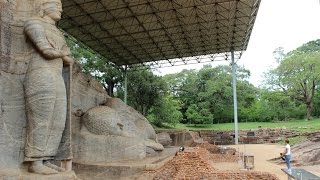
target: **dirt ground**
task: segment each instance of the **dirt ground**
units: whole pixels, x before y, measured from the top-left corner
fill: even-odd
[[[279,165],[268,161],[269,160],[278,157],[280,152],[283,152],[284,147],[283,145],[273,144],[248,144],[244,145],[243,144],[239,145],[231,145],[227,147],[231,147],[236,148],[237,151],[245,153],[245,154],[254,155],[254,170],[257,171],[262,171],[272,173],[274,174],[282,180],[286,180],[288,179],[286,175],[281,170],[282,168],[286,168],[286,164],[284,163]],[[320,165],[315,165],[317,166],[310,166],[298,167],[309,171],[310,172],[316,175],[320,176]],[[231,168],[235,168],[235,164],[229,164],[229,166],[227,162],[227,164],[217,164],[217,167],[219,167],[223,169]],[[298,168],[293,166],[292,168]]]
[[[277,164],[273,162],[269,161],[270,160],[279,157],[279,153],[284,151],[284,145],[274,144],[242,144],[240,145],[229,145],[226,147],[231,147],[236,149],[237,151],[245,154],[254,156],[254,167],[253,171],[257,171],[268,172],[274,174],[281,180],[287,180],[288,178],[286,174],[280,169],[286,168],[286,163]],[[241,161],[236,163],[230,162],[221,162],[223,163],[209,162],[215,169],[224,170],[236,170],[243,169],[243,165]],[[314,166],[308,166],[298,167],[292,166],[292,168],[302,168],[316,175],[320,176],[320,165],[316,165]],[[149,179],[145,177],[144,179]]]
[[[288,180],[287,176],[280,170],[286,167],[285,163],[279,164],[274,163],[268,160],[276,158],[280,155],[278,154],[283,151],[284,147],[283,145],[273,144],[248,144],[244,145],[242,144],[240,145],[228,145],[228,147],[234,148],[239,152],[250,155],[254,155],[254,167],[253,171],[258,171],[267,172],[271,173],[275,175],[281,180]],[[110,166],[119,166],[124,165],[128,168],[140,167],[144,167],[148,170],[155,170],[159,169],[167,162],[172,159],[175,153],[179,147],[171,147],[165,149],[159,156],[146,158],[140,161],[117,163],[111,163]],[[115,178],[115,177],[106,178],[108,174],[102,173],[95,173],[90,175],[80,171],[81,172],[76,172],[79,177],[84,180],[89,179],[95,179],[100,180],[108,179],[131,180],[148,180],[153,178],[153,175],[148,173],[138,174],[120,177]],[[214,162],[209,162],[215,169],[224,170],[243,170],[243,165],[240,160],[240,162],[224,162],[220,163]],[[320,176],[320,164],[315,166],[310,166],[300,167],[298,168],[303,168],[316,175]],[[298,167],[293,166],[294,169]]]

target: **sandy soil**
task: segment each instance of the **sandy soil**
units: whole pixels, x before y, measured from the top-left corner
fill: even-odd
[[[268,161],[269,160],[278,157],[280,152],[282,152],[284,148],[285,147],[277,144],[250,144],[242,145],[244,144],[240,145],[231,145],[228,147],[232,147],[237,149],[237,151],[242,152],[246,154],[254,155],[254,166],[255,166],[253,170],[257,171],[261,171],[268,172],[272,173],[279,177],[282,180],[286,180],[288,179],[286,175],[281,170],[282,168],[286,168],[286,167],[285,163],[279,165]],[[314,174],[320,176],[320,165],[316,165],[318,166],[312,166],[298,167],[305,169]],[[229,167],[234,168],[235,168],[234,164],[229,166]],[[222,165],[223,169],[227,168],[229,168]],[[292,168],[297,168],[293,166]]]

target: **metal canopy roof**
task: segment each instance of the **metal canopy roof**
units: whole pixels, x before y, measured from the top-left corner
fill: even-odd
[[[62,0],[63,6],[63,13],[58,25],[69,34],[112,62],[118,65],[132,65],[142,63],[146,63],[161,66],[169,61],[170,65],[186,64],[193,61],[197,62],[218,60],[220,58],[228,60],[230,57],[230,51],[234,50],[239,59],[242,52],[246,49],[258,10],[261,0]]]

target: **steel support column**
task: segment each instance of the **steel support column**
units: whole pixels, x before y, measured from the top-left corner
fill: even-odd
[[[232,49],[231,53],[232,65],[232,70],[233,84],[232,82],[233,89],[233,93],[234,109],[234,129],[235,133],[234,131],[235,137],[234,135],[235,143],[236,144],[238,144],[238,122],[237,107],[237,103],[236,86],[236,64],[234,58],[234,52]]]
[[[124,101],[127,106],[127,65],[125,65],[124,74],[124,84],[125,82],[124,87]]]

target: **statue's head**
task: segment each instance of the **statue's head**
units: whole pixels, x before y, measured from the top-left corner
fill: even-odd
[[[50,18],[55,21],[59,21],[61,18],[62,9],[62,5],[60,0],[43,0],[42,4],[41,5],[42,15],[43,17],[46,16]]]

